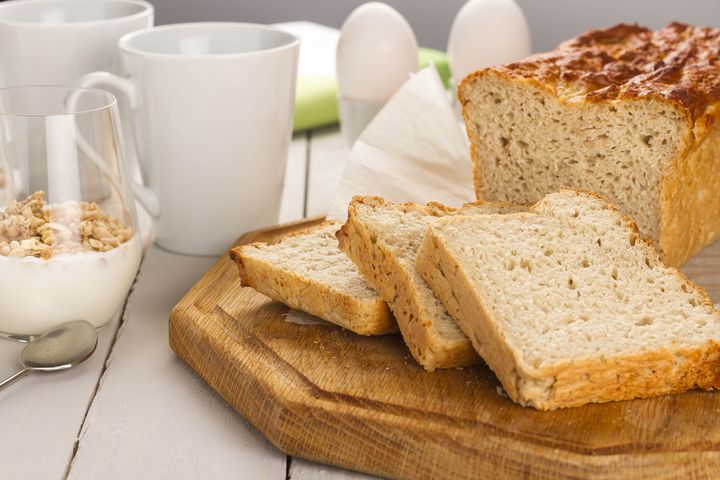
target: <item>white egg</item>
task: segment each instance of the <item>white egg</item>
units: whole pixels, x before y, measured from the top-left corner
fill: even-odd
[[[470,0],[459,11],[452,25],[448,42],[448,57],[453,80],[456,84],[469,74],[480,68],[513,62],[529,55],[531,51],[531,42],[529,29],[524,14],[514,0]]]
[[[409,73],[417,71],[417,40],[411,27],[405,18],[393,8],[385,4],[377,2],[371,2],[362,5],[353,11],[342,25],[336,56],[336,66],[340,95],[357,100],[376,101],[387,101],[409,77]]]

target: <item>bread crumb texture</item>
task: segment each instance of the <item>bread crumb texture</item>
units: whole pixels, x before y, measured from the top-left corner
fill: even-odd
[[[341,226],[337,223],[327,222],[319,227],[287,236],[275,243],[258,242],[237,247],[231,251],[231,256],[238,264],[243,285],[252,287],[264,294],[291,307],[311,314],[360,334],[366,335],[387,333],[396,330],[396,324],[386,305],[374,290],[369,287],[354,265],[338,247],[335,231]]]
[[[438,203],[423,205],[409,202],[403,203],[388,202],[379,197],[355,197],[349,207],[348,221],[338,233],[341,247],[356,264],[369,283],[378,291],[393,311],[404,340],[414,358],[427,370],[465,366],[476,363],[480,360],[468,340],[415,269],[415,261],[418,249],[428,226],[434,221],[444,216],[501,213],[528,209],[527,207],[487,202],[468,204],[459,209],[447,207]]]
[[[678,392],[695,387],[710,389],[720,386],[720,317],[706,293],[674,268],[666,267],[651,244],[640,238],[635,224],[604,201],[591,194],[566,191],[546,196],[528,213],[447,218],[432,224],[418,255],[418,268],[451,312],[456,311],[458,323],[500,379],[506,391],[516,402],[542,409],[548,409]]]

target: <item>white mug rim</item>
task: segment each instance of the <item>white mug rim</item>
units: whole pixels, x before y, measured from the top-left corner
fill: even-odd
[[[118,46],[124,53],[133,54],[144,57],[151,57],[167,59],[186,60],[208,58],[241,58],[281,51],[297,47],[301,40],[296,36],[273,26],[248,22],[189,22],[157,26],[128,33],[118,40]],[[282,44],[275,47],[242,52],[211,53],[195,54],[165,53],[134,47],[128,44],[137,37],[154,34],[161,31],[186,29],[198,27],[223,27],[248,28],[270,33],[284,35],[287,40]]]
[[[53,28],[94,27],[127,22],[143,18],[154,15],[154,6],[150,3],[144,0],[92,0],[92,3],[111,3],[135,5],[143,8],[140,11],[129,15],[93,20],[77,22],[42,23],[43,22],[10,20],[2,17],[3,10],[11,9],[19,5],[42,4],[60,3],[64,2],[69,3],[81,3],[89,1],[87,0],[9,0],[0,3],[0,25],[33,28]]]

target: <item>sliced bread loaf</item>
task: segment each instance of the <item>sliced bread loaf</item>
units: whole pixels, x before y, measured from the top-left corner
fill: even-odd
[[[457,89],[471,145],[475,188],[479,199],[531,203],[563,186],[600,192],[638,223],[643,236],[653,239],[668,265],[676,266],[720,236],[720,110],[720,63],[715,52],[720,41],[720,30],[673,23],[655,32],[636,25],[619,25],[601,30],[594,30],[562,43],[557,49],[507,65],[484,68],[464,79]]]
[[[546,196],[526,213],[507,215],[463,216],[438,220],[430,226],[417,255],[417,269],[445,305],[488,365],[494,370],[509,396],[515,401],[541,410],[678,392],[697,387],[708,389],[720,387],[720,316],[705,292],[676,270],[665,266],[650,242],[640,239],[634,223],[596,195],[572,191],[564,191]]]
[[[427,370],[471,365],[479,360],[469,341],[416,271],[415,266],[416,254],[428,225],[440,217],[457,214],[492,213],[515,211],[521,208],[502,204],[469,204],[459,210],[434,203],[423,205],[412,203],[392,204],[378,197],[355,197],[349,207],[347,223],[337,233],[341,249],[347,253],[371,286],[379,292],[394,314],[403,337],[413,357]]]
[[[308,313],[362,335],[372,335],[397,331],[396,324],[387,306],[367,284],[351,261],[338,249],[335,234],[340,225],[334,222],[325,222],[320,227],[290,235],[275,243],[254,243],[232,248],[230,255],[238,264],[243,286],[250,286],[273,299],[294,308]]]

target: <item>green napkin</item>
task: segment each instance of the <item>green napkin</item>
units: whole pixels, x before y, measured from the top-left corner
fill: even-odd
[[[337,123],[339,118],[337,100],[338,87],[336,76],[305,76],[299,78],[296,87],[296,97],[294,121],[294,132],[301,131]],[[440,51],[421,47],[418,52],[419,65],[421,69],[433,62],[447,88],[449,84],[450,73],[446,54]]]

